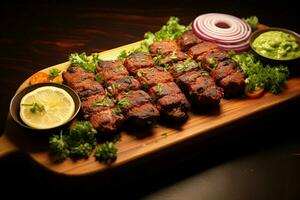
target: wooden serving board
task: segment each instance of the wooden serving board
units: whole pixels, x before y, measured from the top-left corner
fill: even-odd
[[[235,122],[248,116],[257,114],[262,111],[276,107],[276,105],[283,103],[295,98],[300,97],[300,76],[295,76],[288,80],[286,87],[280,95],[266,94],[262,97],[258,99],[248,99],[244,98],[228,100],[222,99],[219,109],[201,113],[189,112],[189,118],[184,124],[175,126],[159,124],[152,127],[146,130],[137,130],[128,128],[122,132],[121,140],[117,143],[118,151],[118,159],[110,166],[99,162],[92,156],[87,159],[83,159],[75,161],[68,159],[60,163],[55,163],[53,157],[49,154],[48,143],[48,133],[42,132],[33,132],[20,127],[12,119],[10,115],[8,115],[5,131],[0,138],[0,157],[15,151],[22,151],[28,154],[34,160],[44,167],[54,172],[69,175],[83,175],[102,171],[110,168],[119,166],[139,158],[184,141],[190,139],[203,136],[210,131]],[[103,52],[99,54],[101,59],[106,60],[115,59],[122,50],[136,48],[141,42],[137,42],[131,44]],[[41,71],[48,71],[52,68],[57,68],[63,71],[69,66],[69,62],[65,62],[48,68]],[[28,78],[20,87],[17,92],[28,86],[29,80]]]

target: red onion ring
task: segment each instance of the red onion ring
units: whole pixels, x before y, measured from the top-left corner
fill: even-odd
[[[210,13],[208,14],[204,14],[199,16],[194,20],[192,25],[194,33],[200,38],[208,41],[215,42],[221,48],[225,50],[236,50],[240,51],[249,48],[249,40],[251,33],[251,27],[246,23],[242,20],[234,16],[218,13]],[[223,28],[220,24],[224,26]]]

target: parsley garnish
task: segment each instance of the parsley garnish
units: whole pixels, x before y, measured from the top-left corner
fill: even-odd
[[[34,102],[35,103],[27,104],[21,104],[21,106],[26,106],[31,107],[30,110],[32,113],[42,112],[46,110],[45,109],[44,105]]]
[[[49,75],[50,79],[53,79],[58,76],[61,71],[59,69],[55,68],[54,68],[49,71]]]

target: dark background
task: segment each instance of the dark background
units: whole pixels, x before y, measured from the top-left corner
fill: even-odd
[[[96,194],[98,198],[119,196],[130,199],[142,198],[151,199],[228,199],[232,200],[239,199],[248,200],[252,199],[293,200],[300,199],[300,139],[298,126],[299,120],[300,100],[296,99],[268,112],[263,113],[218,131],[218,136],[204,141],[192,141],[181,144],[103,174],[96,174],[85,177],[66,177],[48,172],[29,159],[25,154],[19,153],[0,159],[0,186],[1,196],[6,193],[10,196],[22,194],[32,197],[39,196],[37,191],[59,198],[57,194],[63,192],[69,195],[85,195]],[[3,130],[10,100],[20,84],[33,73],[43,68],[66,61],[70,53],[84,51],[89,53],[102,51],[140,40],[145,32],[158,30],[170,16],[179,16],[183,24],[187,24],[200,14],[211,12],[220,12],[242,17],[257,15],[262,23],[272,26],[288,28],[300,33],[299,18],[299,10],[293,1],[240,1],[236,0],[222,1],[193,1],[187,0],[175,1],[82,1],[12,1],[5,0],[0,3],[0,82],[2,86],[0,90],[0,128]]]

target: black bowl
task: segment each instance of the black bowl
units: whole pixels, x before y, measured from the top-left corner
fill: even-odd
[[[267,57],[263,55],[256,51],[254,47],[253,48],[253,43],[256,38],[263,33],[270,31],[279,31],[287,33],[295,37],[296,40],[300,47],[300,37],[297,33],[287,29],[281,28],[267,28],[269,29],[258,30],[254,31],[251,36],[250,39],[250,46],[253,51],[264,61],[272,63],[288,64],[292,64],[297,62],[300,60],[300,56],[295,58],[285,59],[275,59]]]
[[[62,84],[54,83],[39,83],[41,84],[37,84],[29,86],[25,88],[19,92],[15,94],[10,103],[10,113],[12,117],[17,123],[23,127],[34,130],[48,130],[58,128],[58,127],[55,127],[47,129],[41,129],[33,128],[25,124],[21,119],[19,114],[20,110],[20,103],[22,98],[28,93],[40,87],[47,86],[52,86],[60,88],[64,90],[69,93],[74,101],[75,105],[75,111],[73,115],[68,121],[63,124],[59,126],[60,127],[65,125],[74,119],[74,118],[78,113],[80,109],[81,105],[81,103],[80,99],[78,95],[74,90],[67,86]]]

